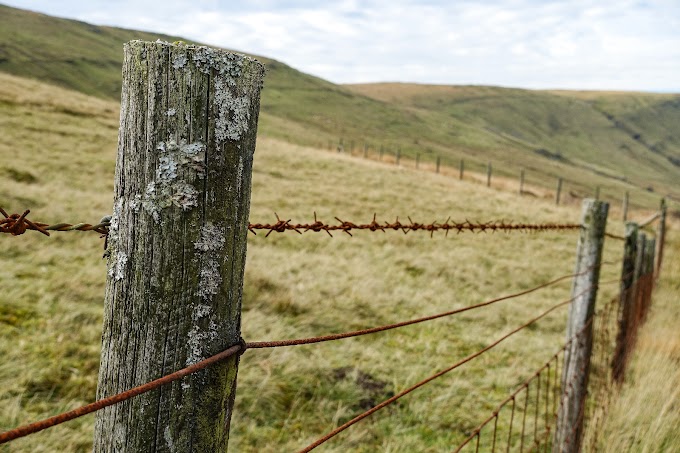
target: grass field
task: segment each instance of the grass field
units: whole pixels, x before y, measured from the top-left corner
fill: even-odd
[[[242,335],[249,341],[312,336],[374,326],[440,312],[532,287],[573,270],[576,233],[441,235],[357,232],[354,237],[307,233],[249,237]],[[569,282],[518,299],[425,324],[355,339],[268,351],[250,351],[242,358],[231,442],[234,451],[271,452],[294,451],[375,403],[475,351],[554,304],[569,297]],[[1,237],[4,263],[0,268],[0,431],[92,401],[95,394],[99,356],[105,274],[102,240],[94,233],[55,233],[49,238],[29,233],[21,237]],[[311,220],[314,212],[323,220],[370,221],[374,212],[384,221],[411,216],[415,221],[512,219],[516,221],[579,221],[577,205],[555,207],[549,198],[529,198],[469,181],[377,163],[265,138],[259,139],[253,178],[252,222],[274,221],[274,212],[297,221]],[[111,210],[118,104],[0,74],[0,206],[13,212],[31,208],[30,218],[46,222],[95,222]],[[448,451],[493,410],[495,405],[555,352],[564,339],[566,309],[561,309],[474,361],[419,390],[334,439],[320,451]],[[0,451],[17,452],[84,451],[90,450],[94,417],[89,416],[12,443]],[[677,284],[666,278],[662,283],[664,298],[649,324],[676,333],[679,318],[671,300],[677,296]],[[650,342],[641,337],[640,348],[660,349],[657,379],[678,380],[671,363],[677,355],[677,342]],[[651,424],[656,408],[632,422],[620,409],[609,428],[612,435],[629,427]],[[648,364],[641,359],[634,361],[634,378],[623,396],[638,397]],[[668,273],[677,283],[678,268],[672,257],[680,247],[675,240],[667,253]],[[608,240],[604,259],[619,262],[622,244]],[[618,277],[619,265],[603,268],[603,281]],[[617,289],[610,285],[601,289],[601,301],[612,296]],[[620,235],[623,225],[612,219],[609,230]],[[665,395],[656,395],[655,407],[663,408]],[[675,441],[671,434],[660,434],[666,443]],[[672,415],[664,428],[674,427]]]
[[[515,179],[524,167],[527,180],[537,186],[553,190],[558,177],[563,177],[565,194],[572,192],[578,197],[593,196],[596,186],[601,187],[601,197],[619,206],[625,190],[631,192],[631,203],[641,207],[656,207],[660,196],[670,195],[680,202],[677,182],[680,177],[680,136],[676,126],[680,120],[680,96],[674,94],[556,91],[542,91],[480,86],[439,86],[404,84],[337,85],[297,70],[273,59],[258,56],[268,70],[262,97],[259,135],[311,147],[335,146],[341,138],[347,148],[353,142],[358,150],[367,142],[375,153],[381,146],[393,155],[399,149],[404,157],[414,159],[417,154],[431,166],[439,155],[444,166],[455,167],[463,157],[469,170],[482,173],[488,161],[493,162],[494,174]],[[101,26],[52,17],[0,5],[0,71],[47,82],[115,101],[120,96],[122,44],[131,39],[176,41],[181,38],[140,31]]]

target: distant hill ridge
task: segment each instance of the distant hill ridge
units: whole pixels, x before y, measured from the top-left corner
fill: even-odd
[[[541,91],[481,86],[448,86],[388,83],[341,86],[298,71],[278,61],[257,56],[267,66],[268,72],[263,93],[260,133],[301,144],[327,147],[342,138],[346,149],[352,142],[359,149],[366,141],[373,151],[382,145],[389,153],[399,148],[403,158],[419,155],[425,160],[441,156],[444,165],[455,165],[464,158],[469,169],[480,169],[488,161],[494,162],[494,171],[509,176],[524,168],[536,183],[549,186],[558,175],[569,181],[570,188],[587,196],[595,185],[602,186],[603,197],[620,198],[624,190],[639,191],[639,202],[652,200],[644,192],[654,191],[655,197],[668,194],[680,199],[680,94],[560,91]],[[132,39],[176,41],[183,38],[154,33],[93,25],[78,21],[63,19],[0,5],[0,71],[44,81],[102,98],[119,99],[121,83],[122,44]]]

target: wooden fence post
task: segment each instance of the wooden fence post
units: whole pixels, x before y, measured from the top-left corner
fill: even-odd
[[[417,169],[419,169],[420,153],[418,153],[416,154],[415,167]]]
[[[525,170],[523,169],[521,169],[520,174],[520,180],[519,191],[519,195],[522,195],[523,193],[524,182],[525,176]]]
[[[400,162],[401,152],[400,147],[398,150],[397,148],[395,159],[395,165],[399,166]]]
[[[659,222],[657,226],[657,231],[656,238],[657,236],[656,253],[655,274],[655,278],[658,279],[662,265],[664,248],[665,242],[666,222],[667,208],[666,204],[665,199],[662,198],[660,206],[660,215]]]
[[[250,203],[251,177],[264,67],[252,58],[208,47],[131,40],[124,48],[120,132],[116,170],[114,206],[108,238],[108,265],[101,358],[97,397],[105,397],[157,379],[215,354],[239,343],[242,293]],[[236,356],[172,384],[97,412],[93,450],[97,452],[183,451],[226,452],[235,391],[238,361]]]
[[[624,195],[622,211],[623,211],[622,218],[623,216],[623,221],[626,222],[627,220],[628,213],[629,199],[629,192],[625,191]]]
[[[491,162],[488,162],[487,167],[487,187],[490,187],[491,185],[492,167],[492,166]]]
[[[461,159],[460,162],[459,175],[459,179],[463,181],[464,175],[465,162],[464,159]]]
[[[636,332],[642,316],[642,309],[644,294],[644,286],[643,278],[645,274],[645,250],[647,246],[647,241],[646,234],[639,230],[637,240],[637,250],[634,274],[634,282],[635,288],[634,292],[635,296],[634,307],[634,323],[635,321],[634,335]]]
[[[440,171],[441,157],[439,156],[437,156],[436,163],[436,173],[439,173]]]
[[[560,200],[562,187],[562,183],[563,181],[561,177],[559,177],[558,180],[557,184],[555,201],[556,205],[559,205],[560,204]]]
[[[379,160],[382,161],[383,159],[384,151],[384,147],[382,144],[380,147],[379,156]]]
[[[563,391],[567,392],[564,403],[559,409],[553,453],[574,453],[579,452],[583,428],[582,412],[585,408],[588,379],[593,340],[592,316],[595,310],[595,306],[608,209],[608,204],[587,198],[583,203],[581,224],[583,225],[578,243],[575,273],[580,275],[575,277],[572,288],[573,301],[570,306],[566,337],[570,339],[579,334],[567,347],[564,354],[564,363],[561,381]]]
[[[651,301],[651,297],[655,280],[655,266],[656,262],[655,257],[657,239],[653,237],[648,239],[645,248],[644,266],[645,280],[645,291],[643,299],[642,316],[642,321],[644,321],[647,315]]]
[[[363,157],[365,160],[368,156],[368,144],[366,143],[364,143],[363,153]]]
[[[618,328],[615,351],[611,366],[613,380],[619,384],[624,381],[627,360],[632,346],[632,330],[634,327],[635,283],[635,267],[637,255],[637,247],[639,227],[635,222],[627,222],[625,228],[625,236],[621,283],[620,288],[620,300],[617,319],[618,323]]]

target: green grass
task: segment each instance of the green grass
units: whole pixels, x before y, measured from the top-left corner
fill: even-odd
[[[368,327],[441,312],[531,287],[573,270],[576,233],[437,235],[358,232],[354,236],[296,233],[249,236],[243,315],[243,337],[249,341],[305,337]],[[242,360],[230,443],[234,451],[260,452],[294,451],[370,406],[479,349],[569,295],[569,282],[518,299],[446,319],[365,337],[309,346],[248,352]],[[84,404],[94,399],[99,359],[105,272],[102,240],[94,233],[55,233],[49,238],[30,232],[21,237],[1,236],[4,263],[0,268],[0,431]],[[297,221],[311,220],[315,210],[322,220],[370,221],[374,212],[385,221],[410,216],[416,221],[512,219],[516,221],[579,221],[577,205],[555,207],[550,199],[520,197],[511,192],[436,174],[387,165],[260,137],[254,166],[251,216],[252,222],[274,221],[274,212]],[[117,127],[117,104],[15,77],[0,74],[0,205],[13,212],[31,208],[30,218],[46,222],[94,222],[111,211]],[[474,361],[410,395],[337,437],[320,451],[448,451],[486,417],[501,400],[551,356],[564,340],[566,309],[561,309]],[[89,451],[94,418],[89,416],[11,443],[2,452]],[[622,244],[608,240],[604,259],[619,262]],[[604,269],[602,279],[616,278],[620,268],[614,265]],[[600,291],[604,301],[617,289],[609,284]],[[609,230],[620,235],[623,225],[612,219]]]
[[[554,92],[470,86],[460,87],[395,84],[340,86],[296,70],[280,62],[259,56],[268,69],[261,105],[260,136],[275,138],[295,144],[326,148],[330,142],[333,148],[342,137],[346,148],[353,142],[358,150],[368,143],[374,156],[381,146],[393,155],[400,148],[403,157],[413,160],[418,153],[431,167],[437,156],[441,156],[443,165],[452,169],[464,157],[468,171],[483,172],[487,161],[493,161],[495,175],[517,178],[521,167],[527,170],[527,181],[541,188],[554,189],[557,176],[565,178],[564,192],[576,199],[594,195],[596,185],[601,187],[601,197],[619,205],[625,191],[631,191],[631,203],[639,207],[656,208],[660,196],[669,195],[680,203],[680,136],[676,126],[680,120],[680,103],[678,95],[562,91]],[[131,39],[175,41],[180,38],[146,32],[96,26],[76,21],[55,18],[0,5],[0,71],[33,78],[109,99],[119,99],[122,43]]]

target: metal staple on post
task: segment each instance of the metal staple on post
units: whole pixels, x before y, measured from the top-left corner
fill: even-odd
[[[565,352],[562,376],[562,388],[566,388],[567,384],[573,382],[571,392],[558,414],[553,453],[575,453],[579,451],[583,428],[581,415],[586,402],[588,378],[593,341],[593,333],[592,324],[588,324],[595,311],[595,307],[608,210],[608,204],[597,200],[587,199],[583,201],[582,222],[583,228],[580,235],[577,251],[576,266],[577,273],[587,269],[592,270],[574,279],[572,294],[582,294],[575,299],[570,308],[567,329],[567,339],[572,338],[576,332],[584,331],[577,341],[572,342]]]

